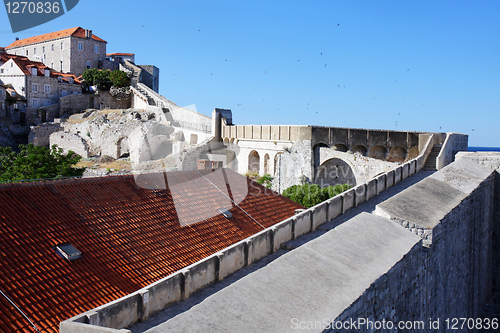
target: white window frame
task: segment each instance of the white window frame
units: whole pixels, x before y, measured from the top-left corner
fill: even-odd
[[[99,53],[99,45],[94,45],[94,53],[97,53],[95,54]]]
[[[36,83],[32,83],[32,87],[31,91],[37,93],[38,91],[38,84]]]
[[[37,98],[32,98],[32,107],[39,107],[39,99]]]
[[[83,50],[83,43],[82,42],[78,42],[78,48],[79,50]]]
[[[50,94],[51,88],[50,90],[50,85],[46,85],[48,84],[44,85],[44,91],[46,94]]]
[[[54,44],[51,45],[51,50],[54,51]]]

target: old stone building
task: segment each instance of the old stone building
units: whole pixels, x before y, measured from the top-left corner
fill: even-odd
[[[31,61],[27,57],[19,56],[13,56],[2,65],[0,67],[0,84],[9,85],[14,90],[16,94],[22,97],[27,103],[25,117],[20,116],[21,121],[24,117],[28,123],[36,123],[45,121],[45,116],[38,113],[38,108],[59,103],[59,98],[69,95],[81,93],[81,85],[75,75],[60,73],[52,70],[41,62]],[[13,108],[18,110],[20,105],[14,105]]]
[[[47,66],[55,70],[65,73],[71,73],[80,76],[86,68],[107,68],[106,53],[106,41],[93,34],[91,30],[84,29],[80,27],[77,27],[23,39],[17,40],[5,48],[5,51],[10,54],[25,56],[30,60],[42,62]]]

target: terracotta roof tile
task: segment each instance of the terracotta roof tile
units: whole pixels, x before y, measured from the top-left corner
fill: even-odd
[[[61,321],[131,293],[256,233],[289,217],[301,206],[228,169],[216,171],[189,172],[185,171],[133,176],[78,179],[8,185],[0,185],[0,288],[20,307],[42,332],[57,332]],[[0,332],[33,331],[30,323],[0,294]],[[70,243],[82,252],[82,258],[67,262],[52,248],[63,243]],[[228,220],[215,210],[222,206],[234,215]],[[147,189],[137,184],[159,187],[159,189]],[[239,206],[234,205],[226,196],[231,197]]]
[[[70,36],[77,37],[85,38],[85,29],[78,27],[62,30],[55,32],[44,34],[23,39],[18,40],[14,42],[5,48],[6,49],[37,43],[46,41],[58,38]],[[92,40],[103,42],[107,42],[93,34],[92,35]]]
[[[136,54],[133,53],[108,53],[110,54],[106,54],[106,56],[132,56]]]

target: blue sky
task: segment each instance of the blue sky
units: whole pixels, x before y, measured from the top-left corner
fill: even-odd
[[[0,46],[7,46],[18,37],[22,38],[78,26],[88,29],[108,42],[107,52],[135,52],[137,64],[153,64],[160,68],[160,93],[181,106],[195,104],[199,112],[210,115],[214,107],[232,109],[235,124],[293,124],[404,130],[456,132],[468,134],[470,146],[500,146],[500,54],[500,1],[415,1],[276,1],[169,1],[81,0],[74,9],[61,17],[37,27],[12,34],[5,10],[0,10]]]

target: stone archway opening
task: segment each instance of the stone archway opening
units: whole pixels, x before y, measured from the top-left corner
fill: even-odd
[[[390,162],[394,162],[403,163],[406,157],[407,153],[406,149],[400,146],[396,146],[396,147],[391,148],[388,154],[387,155],[386,160]]]
[[[335,144],[337,145],[333,145],[331,148],[334,150],[342,152],[346,152],[348,151],[348,147],[346,145],[342,144]]]
[[[362,156],[366,156],[367,154],[367,148],[365,146],[361,145],[356,145],[352,147],[351,151],[354,153],[358,153],[362,155]]]
[[[323,187],[321,188],[333,185],[349,184],[351,186],[356,186],[356,180],[355,175],[351,167],[343,160],[339,158],[333,158],[324,162],[318,169],[315,176],[315,183]]]
[[[281,152],[280,152],[276,154],[274,158],[274,176],[277,177],[278,177],[279,173],[279,170],[281,166],[280,164],[281,162]]]
[[[385,147],[381,146],[375,146],[371,147],[367,155],[368,157],[383,160],[385,160],[387,156],[387,150]]]
[[[269,169],[269,158],[270,160],[269,154],[266,153],[264,156],[264,174],[270,174]]]
[[[117,156],[114,158],[125,158],[130,156],[130,150],[129,146],[128,139],[124,137],[123,137],[118,140],[116,145],[117,149]]]
[[[226,144],[230,143],[229,142],[229,138],[227,137],[226,137],[223,139],[223,143]]]
[[[256,174],[258,175],[260,171],[260,157],[257,151],[253,150],[249,153],[248,162],[248,173]]]

